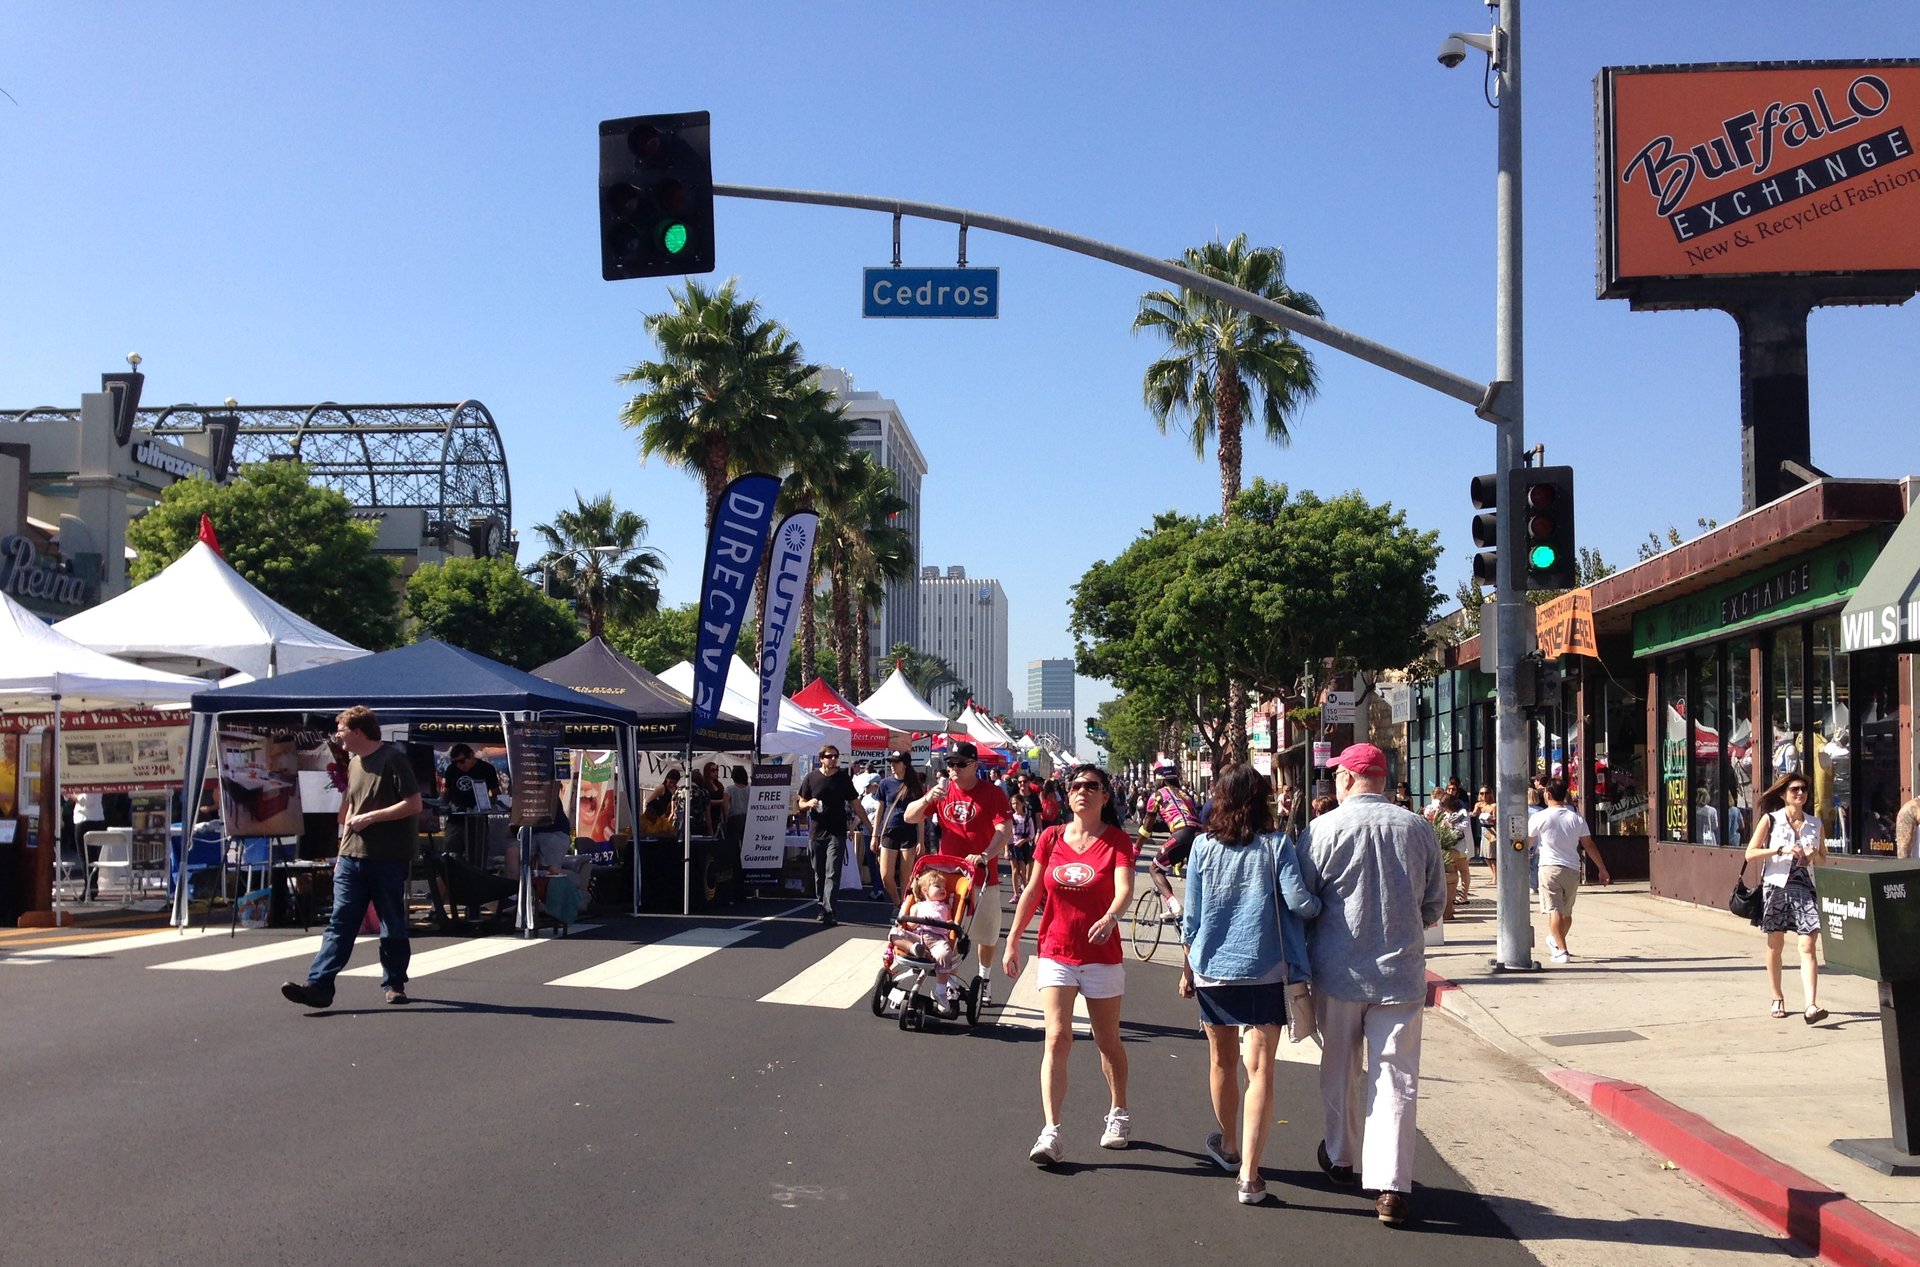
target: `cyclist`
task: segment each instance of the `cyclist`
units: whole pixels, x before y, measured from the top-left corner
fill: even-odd
[[[1169,839],[1150,863],[1148,870],[1150,880],[1165,902],[1170,922],[1177,921],[1182,913],[1179,901],[1174,895],[1170,877],[1172,869],[1186,859],[1198,831],[1200,816],[1192,796],[1182,788],[1178,768],[1164,766],[1154,771],[1159,784],[1147,801],[1141,832],[1143,841],[1148,835],[1145,817],[1156,814],[1168,829]]]

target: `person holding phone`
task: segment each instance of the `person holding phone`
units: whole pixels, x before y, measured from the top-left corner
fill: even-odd
[[[1102,1148],[1122,1149],[1128,1146],[1132,1124],[1127,1104],[1128,1058],[1118,1032],[1125,981],[1118,921],[1132,899],[1134,844],[1120,826],[1109,778],[1098,766],[1075,767],[1066,784],[1072,816],[1066,824],[1047,828],[1036,843],[1034,880],[1021,892],[1002,966],[1010,982],[1019,975],[1019,939],[1044,901],[1037,941],[1038,986],[1044,1010],[1045,1034],[1041,1071],[1044,1126],[1028,1155],[1037,1165],[1054,1165],[1063,1159],[1060,1128],[1073,1032],[1075,998],[1085,996],[1093,1036],[1110,1093],[1110,1105],[1099,1142]]]
[[[1810,1026],[1827,1018],[1828,1012],[1818,1004],[1818,943],[1821,924],[1810,868],[1827,862],[1827,852],[1819,820],[1807,810],[1810,788],[1808,777],[1795,768],[1779,776],[1759,797],[1754,808],[1761,816],[1745,852],[1745,859],[1766,858],[1762,873],[1763,908],[1760,928],[1766,935],[1766,965],[1772,995],[1770,1013],[1776,1019],[1787,1018],[1782,985],[1784,940],[1788,930],[1796,933],[1805,1003],[1803,1019]]]

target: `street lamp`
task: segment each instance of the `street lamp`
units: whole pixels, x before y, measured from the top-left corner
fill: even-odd
[[[1496,206],[1496,366],[1494,380],[1478,413],[1496,426],[1496,487],[1505,491],[1523,460],[1522,202],[1520,0],[1487,0],[1498,11],[1494,29],[1485,36],[1454,33],[1444,41],[1437,57],[1444,67],[1461,65],[1469,46],[1485,51],[1498,86]],[[1523,862],[1527,840],[1525,793],[1526,738],[1519,697],[1518,666],[1526,647],[1528,606],[1521,588],[1525,572],[1517,557],[1520,517],[1512,496],[1502,492],[1495,506],[1498,550],[1491,631],[1482,613],[1482,663],[1490,649],[1495,665],[1496,733],[1496,819],[1493,848],[1506,851],[1507,864],[1498,870],[1498,929],[1495,971],[1536,970],[1528,905],[1529,883]]]

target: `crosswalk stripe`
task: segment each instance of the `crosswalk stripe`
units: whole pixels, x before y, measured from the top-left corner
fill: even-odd
[[[406,977],[410,980],[502,955],[527,947],[542,944],[542,939],[494,937],[467,941],[441,947],[412,956]],[[380,977],[384,971],[378,961],[350,969],[339,974],[348,977]]]
[[[285,959],[310,957],[317,953],[323,941],[322,935],[294,939],[278,939],[234,950],[148,966],[154,970],[229,971]]]
[[[620,990],[630,990],[689,966],[717,951],[752,937],[756,930],[748,928],[697,928],[683,931],[590,968],[547,982],[551,985]]]
[[[847,1008],[867,999],[874,986],[882,950],[886,944],[885,938],[854,938],[845,942],[779,987],[760,997],[760,1002],[831,1008]]]
[[[124,937],[107,937],[33,948],[32,956],[38,958],[66,958],[85,957],[155,946],[184,946],[204,944],[201,939],[214,936],[227,937],[229,929],[170,929]]]
[[[994,1019],[1001,1024],[1044,1030],[1045,1018],[1038,983],[1038,956],[1029,956],[1005,1003],[994,1014]],[[1090,1020],[1084,996],[1076,994],[1073,1011],[1075,1020],[1074,1030],[1077,1037],[1091,1037]]]

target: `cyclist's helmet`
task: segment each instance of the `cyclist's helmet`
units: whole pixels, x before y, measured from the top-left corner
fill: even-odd
[[[1181,780],[1178,768],[1170,764],[1155,766],[1154,775],[1157,780],[1165,784],[1176,786],[1180,784]]]

